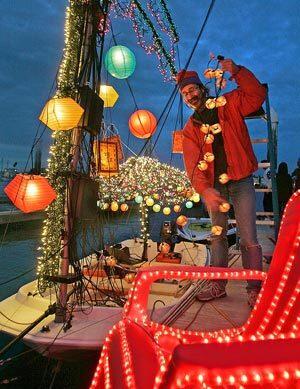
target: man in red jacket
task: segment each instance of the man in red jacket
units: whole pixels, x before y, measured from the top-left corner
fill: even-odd
[[[257,239],[255,193],[252,174],[258,167],[244,117],[259,109],[266,96],[266,90],[249,70],[244,67],[236,65],[231,59],[225,59],[220,62],[223,71],[231,73],[231,78],[237,82],[238,88],[216,99],[208,98],[208,92],[195,71],[180,71],[177,76],[177,82],[184,101],[194,112],[186,124],[183,131],[183,151],[186,170],[193,187],[202,197],[210,213],[213,226],[221,226],[222,234],[212,236],[212,265],[218,267],[228,267],[228,245],[226,236],[228,216],[224,205],[230,198],[234,208],[240,239],[243,267],[247,269],[262,270],[262,251]],[[197,296],[200,301],[206,301],[226,296],[226,281],[213,281]],[[251,307],[255,304],[256,298],[261,286],[259,281],[249,280],[247,284],[248,302]]]

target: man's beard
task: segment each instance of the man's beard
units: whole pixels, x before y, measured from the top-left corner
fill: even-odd
[[[188,106],[193,109],[197,111],[198,110],[202,111],[201,110],[205,107],[205,100],[207,100],[203,97],[195,97],[188,102]]]

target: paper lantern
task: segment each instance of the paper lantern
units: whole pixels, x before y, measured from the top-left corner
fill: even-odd
[[[188,218],[184,215],[180,215],[176,220],[177,225],[181,226],[185,226],[187,224],[188,220]]]
[[[33,175],[19,174],[5,187],[4,191],[14,205],[18,208],[25,213],[27,213],[44,210],[52,201],[56,199],[56,193],[49,183],[46,178],[38,175]]]
[[[228,212],[230,208],[230,204],[226,202],[223,202],[223,203],[219,205],[219,208],[220,212],[224,212],[222,213]]]
[[[116,201],[114,201],[111,203],[111,207],[110,207],[113,212],[115,212],[119,209],[119,205],[118,204]]]
[[[169,253],[169,252],[171,248],[171,247],[168,243],[164,242],[162,242],[159,246],[159,251],[165,254]]]
[[[198,203],[200,201],[200,197],[199,193],[195,193],[191,196],[190,200],[196,203]]]
[[[106,262],[108,266],[113,267],[117,264],[117,259],[113,256],[110,256],[106,257]]]
[[[160,212],[161,208],[162,207],[158,204],[154,204],[153,207],[153,211],[157,213]]]
[[[209,133],[210,125],[208,124],[202,124],[200,128],[200,129],[204,134],[208,134]]]
[[[177,131],[173,131],[172,140],[172,152],[175,153],[183,153],[183,131],[181,130],[175,130]]]
[[[61,130],[69,130],[76,127],[80,121],[82,115],[84,111],[82,107],[71,98],[53,98],[48,101],[39,117],[39,120],[52,130],[56,131]]]
[[[206,152],[204,156],[204,160],[207,162],[209,162],[209,163],[213,161],[214,159],[215,158],[213,153],[207,152]]]
[[[112,108],[115,104],[119,97],[119,96],[115,89],[111,86],[105,85],[101,85],[100,87],[100,91],[99,95],[104,102],[104,108]]]
[[[171,211],[170,207],[164,207],[163,209],[163,213],[164,215],[168,215],[172,212]]]
[[[119,46],[114,46],[110,48],[105,57],[105,66],[109,73],[114,77],[120,79],[125,79],[132,75],[135,69],[136,64],[136,60],[133,52],[124,46],[118,45]]]
[[[103,141],[97,141],[99,140],[93,142],[93,150],[95,161],[96,169],[98,174],[102,176],[106,176],[110,177],[118,174],[119,170],[119,163],[118,148],[117,143],[113,142]]]
[[[199,170],[203,171],[207,169],[208,167],[208,165],[206,161],[205,160],[201,160],[201,162],[200,160],[197,166]]]
[[[154,202],[153,198],[149,197],[150,198],[147,198],[146,202],[147,206],[150,206],[148,207],[153,206]]]
[[[140,195],[136,195],[134,199],[137,204],[141,204],[143,201],[143,197]]]
[[[214,225],[216,226],[212,226],[211,231],[211,232],[213,235],[217,235],[218,236],[222,234],[222,232],[223,228],[220,226]]]
[[[157,123],[157,121],[155,117],[150,111],[144,110],[138,110],[132,114],[129,120],[129,127],[132,134],[137,137],[143,139],[150,138],[148,137],[152,136],[156,129]]]
[[[216,103],[215,98],[211,98],[207,99],[205,104],[207,109],[214,109],[216,107]]]
[[[205,142],[206,144],[210,144],[213,143],[214,139],[214,135],[212,134],[207,134],[205,137]]]
[[[117,151],[118,161],[122,161],[124,159],[124,155],[122,145],[121,138],[119,134],[114,134],[116,135],[111,135],[107,137],[105,137],[100,141],[103,142],[115,143],[117,147]],[[97,142],[96,140],[95,142]]]
[[[225,96],[220,96],[216,98],[215,101],[216,107],[220,107],[225,105],[227,103],[226,98]]]
[[[175,207],[173,208],[174,212],[178,213],[179,211],[180,213],[181,209],[180,205],[177,204],[173,206]]]
[[[124,204],[121,204],[120,208],[122,212],[126,212],[128,209],[128,205],[126,203],[122,203]]]
[[[210,126],[210,130],[213,135],[215,135],[221,132],[222,130],[221,125],[219,123],[215,123],[217,124],[214,124]]]
[[[187,209],[188,208],[189,209],[193,207],[193,205],[192,201],[187,201],[185,205]]]
[[[229,178],[227,174],[225,173],[224,173],[220,175],[219,178],[219,182],[222,184],[226,184],[229,180]]]

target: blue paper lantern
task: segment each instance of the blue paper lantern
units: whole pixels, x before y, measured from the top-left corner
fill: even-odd
[[[109,73],[114,77],[120,79],[125,79],[132,75],[135,69],[136,64],[136,60],[133,52],[124,46],[118,45],[119,46],[114,46],[110,48],[105,57],[105,66]]]
[[[192,201],[187,201],[185,205],[187,209],[188,208],[189,209],[193,207],[193,205]]]
[[[137,195],[135,198],[135,202],[139,204],[142,203],[143,199],[144,198],[140,195]]]

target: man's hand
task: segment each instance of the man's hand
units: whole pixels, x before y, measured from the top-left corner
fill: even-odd
[[[228,201],[224,199],[218,191],[213,188],[209,188],[202,192],[202,197],[206,205],[209,210],[216,211],[219,209],[219,205],[225,202],[227,202]]]
[[[220,61],[221,67],[224,72],[227,71],[233,75],[234,75],[239,71],[240,67],[234,63],[232,59],[227,58],[225,59]]]

